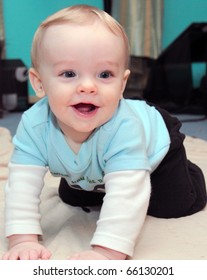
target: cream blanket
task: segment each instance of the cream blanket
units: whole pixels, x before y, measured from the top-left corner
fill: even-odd
[[[204,210],[191,216],[177,219],[160,219],[148,216],[138,239],[133,259],[175,259],[207,259],[207,207]],[[45,179],[45,186],[42,195],[41,211],[42,213],[42,226],[44,234],[42,242],[51,250],[53,259],[64,259],[71,254],[78,251],[89,248],[89,243],[95,229],[97,220],[99,215],[98,211],[87,213],[78,208],[68,206],[61,202],[57,194],[57,189],[59,180],[51,176],[49,171]],[[7,166],[12,150],[11,137],[9,131],[4,128],[0,128],[0,256],[7,248],[7,242],[4,236],[4,194],[3,190],[8,174]],[[198,164],[202,169],[205,175],[207,182],[207,142],[195,138],[187,137],[185,142],[188,158]]]

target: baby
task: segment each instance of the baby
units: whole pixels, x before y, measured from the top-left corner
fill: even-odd
[[[91,249],[72,255],[68,259],[85,260],[121,260],[133,255],[135,244],[147,214],[162,218],[179,217],[189,215],[201,210],[206,205],[206,191],[204,178],[201,170],[187,159],[183,143],[184,135],[179,132],[180,122],[165,111],[142,100],[124,100],[123,94],[130,72],[128,64],[129,60],[129,49],[127,37],[122,27],[109,15],[103,11],[87,5],[77,5],[62,10],[47,18],[39,27],[34,37],[32,48],[32,67],[29,71],[30,83],[40,100],[24,113],[13,141],[15,147],[9,166],[9,178],[6,187],[5,226],[10,248],[3,256],[4,260],[47,259],[51,257],[51,252],[37,241],[42,232],[40,224],[41,216],[39,209],[40,196],[44,183],[44,176],[49,168],[52,175],[60,177],[59,195],[63,202],[73,206],[78,206],[89,212],[93,206],[101,205],[100,217],[97,222],[97,226],[91,241]]]

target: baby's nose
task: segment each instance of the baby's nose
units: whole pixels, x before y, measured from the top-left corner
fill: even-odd
[[[83,81],[78,87],[78,92],[81,93],[93,94],[97,92],[97,90],[96,86],[93,81],[89,80],[85,80],[87,81]]]

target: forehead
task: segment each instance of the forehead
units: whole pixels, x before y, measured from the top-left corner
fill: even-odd
[[[100,22],[92,22],[94,23],[83,24],[75,24],[67,23],[54,25],[47,27],[42,37],[41,45],[40,50],[47,53],[51,51],[59,51],[65,49],[69,52],[74,52],[78,46],[78,51],[82,50],[84,53],[88,47],[95,48],[102,50],[105,48],[105,51],[110,50],[115,54],[119,51],[123,56],[125,51],[124,41],[122,37],[115,34],[106,26]]]
[[[103,44],[104,40],[107,45],[108,41],[109,40],[120,42],[123,41],[123,38],[117,34],[113,32],[105,25],[99,21],[95,22],[84,24],[66,23],[54,25],[49,26],[45,31],[42,37],[42,40],[43,44],[47,44],[47,40],[53,41],[57,43],[58,45],[59,40],[66,40],[70,39],[72,42],[81,40],[90,36],[90,39],[94,38],[98,44],[99,42],[97,39],[101,40]]]

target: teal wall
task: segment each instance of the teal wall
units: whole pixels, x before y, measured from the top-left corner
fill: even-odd
[[[178,35],[184,31],[191,23],[198,22],[207,22],[207,0],[164,0],[164,14],[163,29],[162,48],[165,49],[169,44],[175,40]],[[203,76],[206,70],[206,65],[203,63],[193,63],[192,68],[193,82],[195,87],[199,86],[201,77]]]
[[[84,1],[66,0],[3,0],[3,9],[5,30],[6,50],[6,57],[11,59],[14,58],[20,58],[25,63],[27,67],[30,67],[30,52],[31,44],[34,33],[40,22],[50,14],[62,8],[75,4],[88,4],[97,6],[103,8],[103,0],[88,0]],[[207,22],[207,0],[164,0],[164,13],[163,36],[162,45],[163,49],[167,47],[182,31],[193,22]],[[192,68],[195,77],[194,82],[198,84],[200,78],[205,70],[205,65],[193,65]],[[31,96],[33,94],[30,87],[29,91]]]
[[[103,0],[88,0],[84,1],[66,0],[3,0],[3,6],[4,24],[5,32],[6,54],[6,58],[13,59],[20,58],[27,67],[31,67],[30,55],[30,51],[32,39],[35,31],[41,22],[49,15],[53,13],[62,8],[76,4],[87,4],[96,6],[103,9]],[[30,86],[29,89],[29,94],[34,96],[34,94]]]
[[[193,22],[207,22],[207,0],[164,0],[164,12],[163,33],[163,37],[162,44],[163,48],[167,47],[173,40]]]

